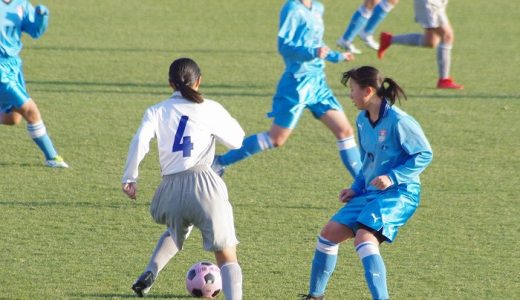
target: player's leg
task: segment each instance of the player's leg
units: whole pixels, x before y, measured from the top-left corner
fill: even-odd
[[[217,157],[217,162],[224,167],[226,167],[249,157],[260,152],[277,147],[282,146],[288,138],[292,131],[291,129],[284,128],[277,125],[273,124],[270,130],[266,132],[263,132],[251,135],[245,138],[241,148],[235,150],[231,150],[224,154]]]
[[[344,225],[334,221],[330,221],[322,230],[318,238],[314,255],[312,262],[309,287],[309,299],[320,299],[324,294],[329,280],[334,270],[336,265],[339,247],[340,243],[348,239],[353,237],[353,233],[351,229]]]
[[[361,228],[356,232],[355,239],[355,249],[363,265],[365,272],[365,277],[369,289],[372,295],[373,299],[389,299],[386,278],[386,268],[383,260],[380,254],[379,249],[380,240],[376,236],[369,228]]]
[[[386,17],[391,10],[396,6],[399,0],[382,0],[379,4],[375,6],[372,14],[363,30],[360,31],[360,37],[365,43],[369,47],[375,50],[379,50],[379,44],[374,40],[373,35],[378,26],[379,26]]]
[[[7,125],[16,125],[20,123],[22,119],[22,115],[14,111],[9,113],[2,112],[0,110],[0,124]]]
[[[236,247],[231,247],[226,249],[214,252],[217,263],[221,271],[223,290],[226,300],[237,300],[242,299],[242,271],[237,258],[236,251]]]
[[[352,43],[354,39],[365,26],[372,14],[372,10],[379,0],[365,0],[363,4],[356,10],[352,16],[350,21],[344,33],[341,38],[337,40],[337,45],[352,53],[356,54],[360,54],[362,52],[360,50],[354,47]]]
[[[14,111],[20,114],[27,122],[27,131],[33,140],[44,154],[47,166],[52,167],[56,167],[67,168],[68,166],[58,154],[48,134],[45,126],[40,114],[40,112],[35,102],[31,99],[30,99],[18,108],[14,108]]]
[[[136,280],[131,287],[137,295],[137,296],[142,297],[148,293],[160,272],[167,264],[178,252],[182,247],[183,242],[189,235],[193,227],[194,226],[184,226],[181,233],[182,241],[179,241],[176,237],[179,233],[172,228],[170,228],[161,235],[154,250],[147,266],[144,271]]]
[[[336,138],[340,157],[344,165],[354,179],[361,168],[361,162],[359,150],[354,135],[354,130],[350,124],[345,114],[341,111],[330,109],[319,119],[329,128]]]
[[[451,61],[451,54],[453,46],[454,40],[454,33],[452,28],[449,22],[445,22],[441,27],[427,30],[430,31],[429,35],[434,36],[441,42],[431,46],[436,47],[437,64],[438,66],[439,78],[437,86],[438,88],[447,89],[463,89],[463,86],[454,82],[450,75]]]
[[[361,196],[353,198],[338,211],[321,231],[318,240],[312,264],[311,274],[310,278],[309,299],[322,299],[326,289],[329,279],[335,268],[339,246],[340,243],[355,236],[353,232],[357,225],[356,220],[366,203],[366,198]]]
[[[278,83],[277,90],[272,103],[272,110],[267,116],[273,118],[273,123],[269,131],[252,135],[245,138],[242,147],[236,150],[232,150],[222,155],[215,158],[212,167],[215,172],[220,175],[223,173],[224,168],[260,152],[276,147],[280,147],[286,142],[296,125],[305,107],[302,103],[308,97],[308,91],[311,87],[310,82],[313,78],[305,78],[300,81],[289,75],[284,75]]]

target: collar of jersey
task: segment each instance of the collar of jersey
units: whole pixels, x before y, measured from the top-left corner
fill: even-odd
[[[379,113],[379,117],[377,121],[376,122],[372,122],[370,119],[368,111],[365,111],[365,116],[368,120],[372,127],[376,127],[379,122],[386,116],[390,108],[390,105],[386,99],[387,98],[383,98],[381,104]]]

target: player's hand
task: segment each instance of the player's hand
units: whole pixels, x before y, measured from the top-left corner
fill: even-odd
[[[325,59],[327,56],[330,50],[330,48],[326,46],[325,46],[318,48],[317,52],[317,56],[321,59]]]
[[[345,203],[352,199],[355,195],[356,194],[355,191],[350,188],[348,188],[342,190],[339,195],[339,201],[343,203]]]
[[[384,190],[386,189],[392,185],[392,181],[389,176],[385,175],[383,175],[375,178],[369,183],[374,186],[380,190]]]
[[[128,183],[123,183],[122,186],[122,190],[130,199],[135,200],[136,198],[137,190],[137,186],[135,182],[132,182]]]
[[[346,62],[354,60],[355,58],[354,54],[350,52],[343,52],[342,54]]]

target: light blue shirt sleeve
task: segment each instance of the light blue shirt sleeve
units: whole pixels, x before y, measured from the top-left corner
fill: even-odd
[[[329,51],[329,52],[325,59],[326,60],[333,63],[338,63],[345,60],[345,59],[342,53],[341,52],[333,51]]]
[[[26,4],[24,15],[21,26],[21,30],[29,34],[33,38],[38,38],[45,33],[48,26],[49,15],[49,11],[44,5],[39,5],[35,8],[27,1]]]
[[[416,121],[409,117],[406,117],[399,120],[395,130],[402,148],[410,157],[400,165],[390,171],[388,175],[396,185],[403,183],[409,182],[418,177],[421,172],[429,165],[433,157],[432,149],[420,126]]]
[[[288,8],[290,9],[285,9],[281,12],[280,21],[280,25],[278,35],[278,51],[283,57],[299,61],[310,61],[316,57],[317,48],[313,48],[308,46],[297,37],[297,33],[301,30],[304,23],[301,16],[297,10]]]

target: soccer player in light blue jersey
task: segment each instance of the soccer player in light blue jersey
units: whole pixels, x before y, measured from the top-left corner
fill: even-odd
[[[346,29],[344,34],[337,41],[337,45],[342,48],[355,54],[361,54],[362,51],[354,46],[353,41],[358,34],[368,47],[378,51],[379,47],[379,43],[374,40],[373,35],[376,29],[398,2],[398,0],[365,0],[363,4],[354,12]]]
[[[278,50],[284,61],[286,67],[279,82],[272,103],[272,110],[267,116],[274,119],[269,131],[255,134],[246,138],[241,148],[237,150],[232,150],[214,159],[213,168],[217,173],[222,174],[225,167],[265,150],[282,146],[289,137],[305,109],[308,108],[316,118],[323,122],[335,135],[341,159],[347,169],[353,177],[357,174],[361,165],[358,148],[354,136],[354,131],[343,111],[341,105],[327,85],[324,71],[325,61],[336,63],[353,59],[352,53],[331,51],[323,42],[324,27],[322,16],[325,9],[320,2],[309,0],[288,0],[281,9],[278,36]]]
[[[350,95],[356,107],[361,110],[357,120],[358,137],[363,164],[361,170],[350,187],[340,192],[339,200],[345,204],[331,219],[322,230],[318,239],[311,270],[309,294],[303,295],[303,299],[323,299],[327,283],[335,268],[340,243],[348,239],[354,238],[355,249],[365,270],[365,278],[373,299],[389,299],[386,280],[386,269],[378,247],[384,241],[391,243],[395,238],[399,228],[409,220],[419,205],[421,186],[419,176],[430,163],[432,159],[431,147],[420,126],[414,118],[394,106],[394,101],[405,94],[393,79],[382,77],[376,68],[365,66],[344,73],[342,83],[350,86]]]
[[[27,0],[1,0],[0,5],[0,124],[11,125],[19,124],[22,118],[26,119],[28,133],[44,154],[47,166],[55,168],[67,168],[68,166],[55,149],[51,140],[48,135],[39,110],[36,104],[28,95],[22,70],[22,62],[19,54],[22,48],[21,36],[24,31],[34,38],[38,38],[45,32],[48,25],[49,11],[45,6],[41,5],[34,7]]]

